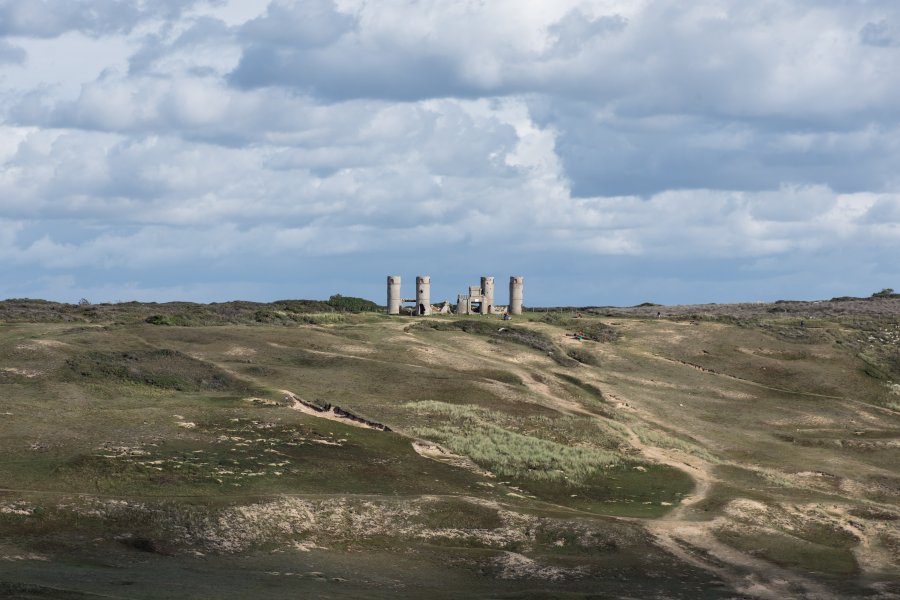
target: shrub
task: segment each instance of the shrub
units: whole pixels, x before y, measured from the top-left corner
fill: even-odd
[[[328,305],[336,310],[347,312],[374,312],[379,311],[383,308],[375,303],[369,300],[361,298],[341,296],[339,293],[331,296],[327,302]]]
[[[172,315],[166,315],[156,314],[145,319],[146,323],[154,325],[169,326],[175,325]]]

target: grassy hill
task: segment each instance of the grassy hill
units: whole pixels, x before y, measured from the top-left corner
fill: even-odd
[[[67,305],[28,300],[0,301],[0,594],[12,598],[571,598],[898,597],[900,575],[900,298],[824,302],[532,312],[509,323],[493,318],[442,316],[415,318],[338,312],[328,303],[285,301],[275,303]]]

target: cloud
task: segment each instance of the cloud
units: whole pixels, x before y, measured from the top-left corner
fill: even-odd
[[[341,12],[332,0],[317,0],[295,1],[275,0],[269,4],[265,14],[249,21],[240,28],[242,37],[251,42],[258,42],[293,48],[310,48],[324,46],[334,42],[345,33],[353,30],[358,22],[352,15]]]
[[[0,65],[12,63],[13,64],[20,64],[24,62],[26,58],[26,53],[24,49],[18,46],[12,44],[4,40],[0,39]]]
[[[175,18],[192,5],[198,4],[200,0],[0,0],[0,35],[52,38],[70,31],[77,31],[92,36],[101,36],[119,33],[127,33],[144,20],[154,18]]]
[[[765,122],[749,122],[724,119],[714,116],[676,116],[628,117],[599,111],[589,103],[551,102],[537,98],[529,103],[538,122],[559,132],[557,150],[577,196],[628,194],[654,194],[665,190],[702,187],[759,191],[777,189],[783,184],[804,185],[822,184],[844,192],[896,189],[898,181],[894,165],[900,158],[900,122],[892,119],[855,125],[837,124],[815,128],[801,123],[776,127]]]
[[[94,113],[108,132],[36,128],[10,128],[8,136],[20,139],[15,147],[8,148],[5,164],[0,169],[0,197],[8,198],[6,210],[48,218],[55,214],[129,218],[140,223],[205,221],[211,219],[242,219],[245,223],[261,219],[306,219],[330,213],[333,219],[368,218],[372,224],[384,221],[407,223],[421,216],[452,212],[453,203],[468,204],[474,189],[484,186],[512,187],[517,184],[519,170],[504,161],[519,140],[505,108],[492,109],[479,102],[466,107],[450,102],[396,106],[374,103],[352,103],[311,109],[296,121],[258,121],[257,147],[231,146],[183,139],[184,115],[163,110],[170,103],[165,95],[136,109],[129,101],[135,94],[98,94]],[[171,134],[132,136],[134,132],[164,127]],[[232,116],[268,114],[251,104],[246,112],[238,110]],[[301,112],[305,105],[289,106],[291,114]],[[190,110],[190,103],[180,101],[179,111]]]
[[[265,145],[251,149],[185,141],[173,136],[134,138],[116,133],[23,129],[9,132],[20,140],[14,150],[7,150],[0,185],[1,210],[24,221],[77,220],[98,225],[97,234],[83,240],[60,241],[51,235],[32,235],[32,241],[9,248],[9,259],[54,269],[98,264],[109,267],[160,265],[186,255],[209,261],[244,253],[265,257],[284,250],[306,257],[389,251],[397,243],[412,251],[427,252],[437,238],[448,244],[504,247],[528,254],[566,250],[574,256],[609,255],[688,257],[709,253],[726,259],[823,250],[839,239],[856,245],[875,238],[893,247],[898,244],[884,218],[900,203],[898,194],[841,194],[824,185],[787,186],[765,191],[694,189],[663,192],[651,195],[573,197],[555,149],[556,132],[537,126],[524,103],[430,101],[419,105],[335,105],[314,124],[332,127],[311,144],[298,129],[294,145]],[[375,139],[381,151],[355,157],[356,146],[372,147]],[[877,224],[869,217],[870,210],[882,215]],[[356,120],[346,129],[346,115]]]
[[[900,45],[900,28],[886,20],[881,20],[877,22],[869,22],[864,25],[859,33],[860,41],[864,44],[879,47],[895,47]]]
[[[538,93],[604,104],[621,115],[656,113],[713,114],[745,119],[774,114],[791,119],[828,118],[876,108],[896,113],[897,82],[880,76],[897,58],[858,43],[858,32],[866,18],[897,11],[884,1],[855,10],[806,2],[761,2],[755,3],[699,1],[688,5],[666,1],[635,3],[571,2],[526,9],[503,2],[455,5],[427,0],[408,6],[345,2],[339,7],[324,0],[320,2],[273,2],[267,14],[249,23],[242,32],[243,55],[230,80],[243,87],[288,86],[331,99],[358,97],[412,100],[438,97]],[[322,24],[313,37],[301,29],[293,42],[284,32],[298,23]]]
[[[843,285],[831,269],[847,269],[846,281],[879,289],[894,282],[873,281],[895,272],[886,258],[900,250],[900,124],[895,26],[899,13],[893,2],[793,2],[568,0],[551,3],[430,1],[373,4],[362,0],[242,1],[0,0],[0,78],[0,248],[3,280],[33,283],[3,288],[18,295],[28,288],[75,296],[81,288],[118,300],[114,281],[129,295],[196,294],[214,300],[217,281],[232,295],[243,289],[227,283],[255,281],[257,291],[287,296],[302,272],[347,294],[372,274],[404,269],[463,275],[467,269],[505,269],[524,273],[549,304],[571,301],[566,281],[582,281],[581,302],[603,302],[596,294],[661,301],[709,293],[781,296]]]
[[[190,74],[202,76],[218,75],[219,71],[226,72],[234,67],[240,54],[238,49],[233,46],[234,36],[233,28],[218,18],[200,15],[174,24],[161,30],[148,33],[141,38],[139,48],[128,58],[129,74],[139,76],[154,74],[165,77],[175,74]]]

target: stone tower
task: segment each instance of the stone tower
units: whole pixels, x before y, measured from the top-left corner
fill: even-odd
[[[431,315],[430,294],[430,276],[418,276],[416,279],[416,314],[421,315]]]
[[[462,315],[466,315],[470,314],[470,295],[463,295],[459,294],[457,301],[457,314]]]
[[[486,276],[481,278],[481,291],[483,296],[483,300],[481,306],[481,314],[492,314],[494,311],[494,278]]]
[[[516,315],[522,314],[524,290],[524,277],[520,276],[510,276],[509,291],[509,304],[508,313]]]
[[[392,315],[399,315],[401,303],[401,277],[398,275],[391,275],[387,277],[387,314]]]

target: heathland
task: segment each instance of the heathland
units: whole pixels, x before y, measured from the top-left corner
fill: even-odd
[[[530,312],[509,322],[493,317],[391,317],[373,312],[342,312],[336,308],[367,309],[335,296],[331,301],[70,305],[30,300],[0,301],[0,597],[25,599],[288,598],[900,598],[900,299],[893,297],[765,304],[563,309]]]

